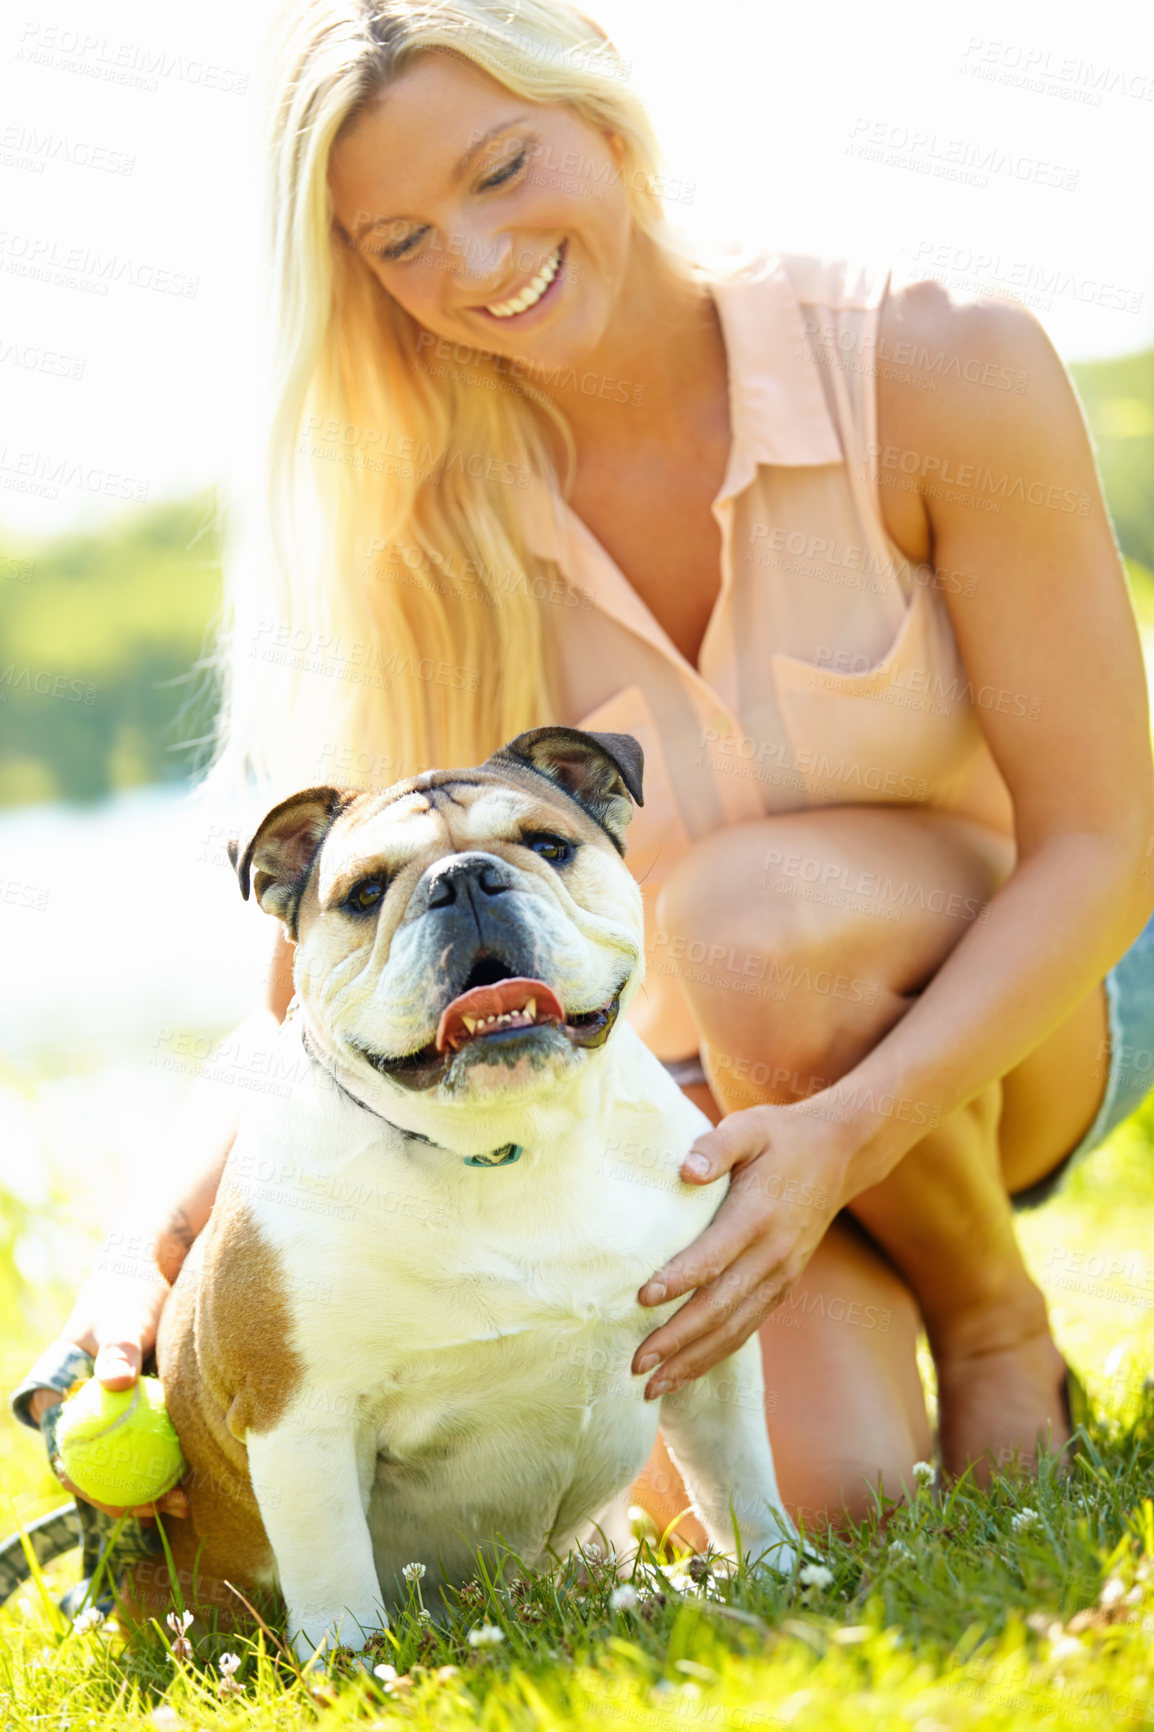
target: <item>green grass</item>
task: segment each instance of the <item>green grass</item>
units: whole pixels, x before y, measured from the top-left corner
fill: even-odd
[[[632,1609],[609,1606],[614,1580],[597,1564],[583,1586],[572,1572],[517,1587],[508,1571],[481,1580],[450,1604],[443,1628],[423,1627],[416,1596],[374,1655],[399,1675],[391,1688],[351,1667],[319,1682],[300,1677],[269,1640],[217,1637],[194,1622],[192,1662],[174,1663],[167,1629],[129,1650],[113,1624],[81,1635],[65,1627],[52,1601],[75,1577],[75,1559],[61,1560],[0,1612],[0,1702],[5,1727],[70,1731],[116,1727],[271,1728],[415,1725],[451,1732],[458,1728],[638,1727],[745,1732],[761,1727],[939,1732],[955,1728],[1154,1727],[1154,1389],[1144,1385],[1154,1358],[1154,1102],[1081,1169],[1054,1201],[1020,1221],[1030,1265],[1048,1291],[1058,1339],[1087,1382],[1095,1411],[1085,1450],[1067,1477],[1048,1464],[1036,1480],[998,1482],[990,1492],[919,1493],[912,1506],[887,1505],[849,1536],[814,1535],[834,1577],[825,1588],[750,1577],[698,1586],[672,1558]],[[23,1307],[27,1321],[3,1343],[4,1371],[13,1382],[64,1311],[66,1292],[21,1273],[21,1242],[30,1223],[12,1217],[0,1251],[0,1292],[8,1317]],[[63,1501],[33,1437],[8,1422],[0,1439],[11,1526]],[[241,1655],[237,1695],[220,1696],[218,1658],[225,1650]],[[504,1638],[492,1647],[470,1647],[467,1632],[487,1623]],[[65,1217],[76,1204],[58,1194],[39,1213]]]

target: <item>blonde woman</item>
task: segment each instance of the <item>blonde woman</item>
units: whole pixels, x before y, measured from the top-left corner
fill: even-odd
[[[518,731],[550,721],[635,734],[645,749],[645,804],[631,824],[629,861],[647,899],[648,983],[633,1020],[714,1121],[685,1177],[733,1184],[710,1229],[641,1292],[688,1301],[636,1354],[650,1396],[697,1375],[759,1329],[781,1486],[798,1513],[860,1516],[877,1484],[897,1495],[933,1445],[914,1352],[924,1327],[937,1365],[943,1470],[1032,1461],[1041,1438],[1057,1449],[1072,1429],[1065,1366],[1016,1243],[1012,1212],[1124,1117],[1142,1094],[1120,1051],[1139,1034],[1154,883],[1143,868],[1154,823],[1146,693],[1138,639],[1082,416],[1065,372],[1036,321],[1023,309],[844,264],[767,255],[724,270],[698,264],[666,227],[656,144],[613,46],[567,0],[311,0],[292,6],[281,29],[272,140],[275,358],[263,515],[233,552],[230,688],[220,775],[242,770],[257,804],[312,781],[385,783],[428,766],[475,763]],[[111,1387],[131,1382],[150,1346],[166,1284],[155,1272],[135,1285],[89,1285],[63,1332]],[[209,1213],[230,1135],[225,1110],[158,1241],[159,1270],[170,1280]],[[656,1458],[639,1494],[667,1518],[685,1502],[672,1464]],[[280,940],[265,1010],[280,1018],[291,994],[289,948]],[[57,1399],[42,1367],[17,1396],[26,1416]]]

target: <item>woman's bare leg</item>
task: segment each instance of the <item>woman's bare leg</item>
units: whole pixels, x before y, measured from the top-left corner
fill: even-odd
[[[682,983],[702,1036],[703,1062],[723,1109],[806,1097],[847,1072],[901,1018],[999,883],[1008,863],[1003,845],[975,826],[943,814],[857,806],[784,815],[708,835],[679,864],[661,896],[660,919],[670,957],[701,940],[731,958],[724,967],[682,967]],[[1061,1396],[1063,1363],[1050,1337],[1044,1300],[1023,1266],[1015,1237],[997,1133],[1004,1094],[1018,1101],[1025,1091],[1012,1072],[918,1142],[885,1182],[856,1198],[853,1210],[906,1277],[921,1306],[940,1373],[943,1462],[950,1472],[974,1462],[1030,1460],[1040,1434],[1056,1444],[1067,1435]],[[1014,1185],[1028,1183],[1059,1162],[1093,1118],[1103,1086],[1093,1003],[1075,1016],[1077,1056],[1065,1051],[1066,1074],[1049,1077],[1056,1095],[1046,1115],[1050,1148],[1016,1146]],[[1027,1062],[1036,1092],[1042,1064],[1034,1053]],[[751,977],[765,984],[760,995],[744,990]],[[865,883],[869,893],[828,888]],[[811,882],[822,887],[820,897],[806,897]]]

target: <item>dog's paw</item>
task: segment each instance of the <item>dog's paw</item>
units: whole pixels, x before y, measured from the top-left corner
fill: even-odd
[[[371,1642],[372,1631],[361,1632],[354,1626],[351,1633],[342,1627],[349,1621],[344,1619],[325,1624],[306,1622],[298,1628],[292,1639],[292,1649],[303,1670],[309,1673],[340,1675],[344,1672],[363,1670],[370,1672],[381,1657]],[[388,1628],[382,1618],[379,1628]]]
[[[773,1541],[759,1550],[746,1553],[746,1565],[752,1574],[783,1580],[791,1579],[800,1568],[810,1565],[822,1565],[824,1561],[818,1552],[797,1538]]]

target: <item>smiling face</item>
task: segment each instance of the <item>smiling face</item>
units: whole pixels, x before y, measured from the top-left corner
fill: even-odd
[[[610,842],[570,801],[488,779],[481,783],[443,781],[382,804],[371,799],[338,820],[323,847],[300,908],[296,984],[311,1023],[347,1065],[373,1070],[405,1089],[470,1096],[540,1086],[543,1072],[565,1072],[606,1039],[642,950],[632,880]]]
[[[337,223],[388,293],[426,330],[485,351],[547,364],[572,364],[589,357],[607,332],[629,268],[634,228],[620,175],[621,141],[588,127],[568,108],[538,105],[518,96],[461,57],[440,50],[423,53],[356,119],[332,149],[329,176]]]
[[[491,1101],[503,1111],[562,1082],[606,1043],[620,1013],[639,986],[643,964],[643,914],[639,890],[624,862],[622,838],[634,798],[640,800],[641,750],[629,736],[592,736],[562,727],[524,734],[475,770],[429,772],[381,794],[351,796],[326,787],[295,795],[266,817],[237,865],[244,890],[251,884],[263,909],[282,918],[298,942],[294,979],[311,1041],[336,1069],[378,1087],[472,1108]]]

